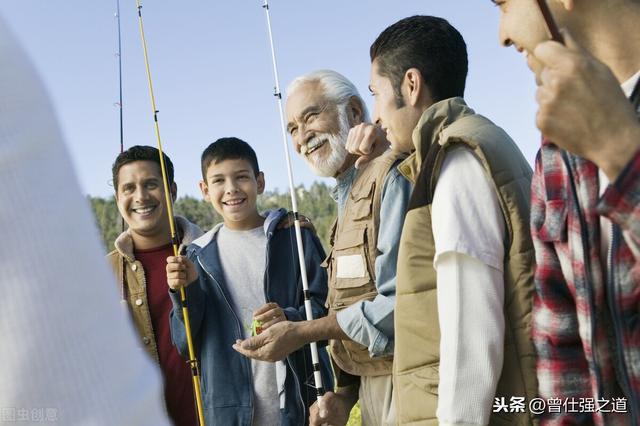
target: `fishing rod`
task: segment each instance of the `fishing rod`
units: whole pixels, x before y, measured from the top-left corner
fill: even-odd
[[[177,236],[175,220],[163,152],[158,121],[158,111],[156,107],[155,99],[152,82],[142,15],[142,6],[139,0],[135,0],[138,12],[138,20],[141,39],[144,54],[144,58],[155,131],[159,153],[162,176],[170,228],[171,240],[175,257],[179,255],[179,240]],[[205,426],[204,414],[200,384],[200,376],[192,336],[185,290],[182,286],[180,289],[180,296],[185,327],[189,358],[188,363],[191,368],[196,406],[200,426]]]
[[[116,16],[117,20],[118,42],[118,51],[117,55],[118,59],[119,90],[119,100],[118,105],[119,109],[120,131],[120,153],[124,152],[124,144],[123,121],[123,101],[122,78],[122,56],[121,33],[120,6],[120,0],[116,0]]]
[[[537,3],[546,25],[552,40],[560,43],[564,44],[564,40],[557,26],[549,8],[545,0],[537,0]]]
[[[297,246],[299,263],[303,288],[306,318],[309,322],[314,319],[310,297],[304,251],[302,240],[300,221],[297,204],[297,199],[295,191],[291,159],[289,151],[285,121],[282,103],[282,96],[279,83],[279,78],[274,45],[268,0],[265,0],[262,6],[265,11],[269,40],[270,44],[275,86],[274,91],[274,97],[276,98],[280,116],[281,132],[288,173],[288,178]],[[324,393],[320,368],[318,350],[316,342],[311,342],[310,345],[314,374],[314,380],[317,396],[317,401],[320,402]]]
[[[114,105],[119,108],[120,142],[120,154],[124,152],[123,114],[123,102],[122,79],[122,59],[121,36],[120,4],[120,0],[116,0],[116,11],[115,15],[117,22],[118,48],[116,55],[118,58],[118,71],[119,93],[119,101]],[[125,280],[125,265],[126,261],[123,255],[120,265],[120,284],[121,302],[125,307],[127,303],[126,297],[127,294]],[[121,215],[120,226],[122,234],[125,230],[125,220]],[[117,194],[117,188],[114,189]]]

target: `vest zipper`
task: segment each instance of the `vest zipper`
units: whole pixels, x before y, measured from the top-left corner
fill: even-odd
[[[615,284],[615,275],[613,269],[613,257],[619,241],[619,229],[617,229],[615,224],[611,223],[611,243],[609,248],[607,265],[608,267],[608,284],[609,289],[608,296],[609,306],[614,327],[614,332],[616,343],[619,349],[615,351],[618,365],[618,370],[621,387],[631,406],[631,410],[632,424],[638,424],[637,416],[638,412],[637,401],[634,390],[630,383],[621,336],[623,332],[622,326],[620,323],[622,313],[617,308],[617,296]]]

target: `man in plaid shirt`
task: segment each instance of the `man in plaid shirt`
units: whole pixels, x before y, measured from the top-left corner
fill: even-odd
[[[525,54],[539,86],[537,124],[546,138],[537,156],[532,191],[531,225],[537,260],[535,302],[533,317],[540,396],[545,400],[564,401],[559,410],[547,409],[541,423],[549,425],[589,424],[640,425],[640,124],[636,115],[638,107],[638,80],[640,76],[640,3],[635,0],[548,0],[550,10],[563,31],[565,45],[549,41],[544,21],[534,0],[493,0],[501,8],[500,39],[503,44],[512,45]]]

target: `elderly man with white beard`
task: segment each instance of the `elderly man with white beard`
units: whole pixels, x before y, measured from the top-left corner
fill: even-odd
[[[327,317],[311,321],[278,323],[257,336],[235,345],[238,351],[252,358],[271,361],[281,360],[289,353],[313,341],[329,340],[336,379],[336,392],[327,392],[320,407],[312,406],[310,424],[345,425],[354,404],[360,398],[363,425],[395,425],[392,379],[392,368],[394,341],[394,310],[398,245],[412,185],[395,169],[401,157],[388,149],[389,144],[381,130],[370,123],[365,103],[352,83],[336,71],[322,70],[298,77],[289,85],[286,112],[289,132],[296,150],[316,174],[337,179],[332,195],[338,205],[338,215],[332,231],[330,255],[325,261],[329,277],[329,293],[327,302],[330,312]],[[370,133],[378,139],[377,148],[386,152],[362,167],[356,168],[356,156],[348,153],[345,147],[348,137],[365,132]]]

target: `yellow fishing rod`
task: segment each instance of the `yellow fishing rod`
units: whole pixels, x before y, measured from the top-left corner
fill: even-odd
[[[169,185],[166,171],[157,115],[158,111],[156,107],[148,57],[147,45],[144,30],[142,15],[142,7],[140,0],[136,0],[136,4],[138,12],[138,18],[140,34],[143,48],[146,71],[154,122],[155,131],[159,153],[162,177],[168,216],[169,218],[170,230],[174,256],[179,256],[179,241],[177,236]],[[188,362],[191,368],[196,406],[200,426],[205,426],[204,414],[200,384],[200,377],[198,363],[195,353],[192,336],[186,297],[186,292],[184,288],[180,288],[180,295],[188,348],[189,358]]]

